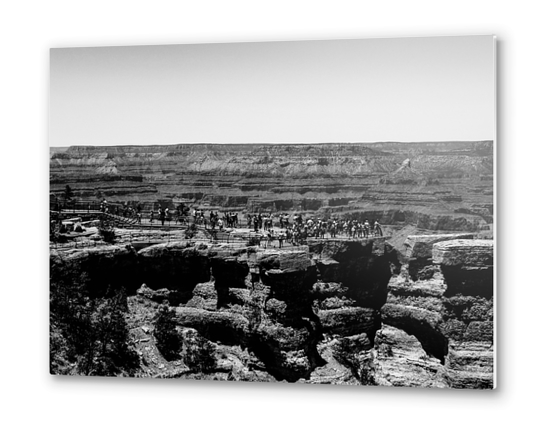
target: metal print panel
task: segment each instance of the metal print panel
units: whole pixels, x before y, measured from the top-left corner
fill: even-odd
[[[495,40],[493,36],[442,37],[51,49],[50,165],[50,373],[56,375],[118,376],[233,381],[471,389],[495,388],[494,226],[495,148]]]

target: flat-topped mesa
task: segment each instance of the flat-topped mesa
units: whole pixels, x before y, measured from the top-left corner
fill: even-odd
[[[457,233],[455,234],[416,235],[408,236],[404,243],[405,249],[405,255],[408,260],[408,270],[413,282],[419,279],[424,280],[432,277],[435,270],[432,259],[433,253],[433,246],[437,243],[450,240],[465,239],[474,239],[475,233]]]

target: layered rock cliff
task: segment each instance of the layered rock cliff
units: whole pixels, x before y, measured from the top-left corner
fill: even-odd
[[[85,275],[83,282],[94,297],[107,296],[118,287],[127,290],[127,314],[132,340],[140,358],[140,376],[194,378],[202,376],[187,368],[188,357],[177,361],[166,361],[154,344],[152,318],[159,304],[165,302],[174,313],[177,328],[190,348],[190,340],[201,338],[214,346],[214,365],[203,374],[208,378],[258,381],[468,388],[491,388],[493,360],[493,314],[492,241],[476,240],[466,234],[409,239],[409,255],[400,262],[398,252],[383,239],[343,240],[312,240],[309,245],[280,250],[180,241],[155,245],[137,250],[130,245],[51,251],[51,281],[74,281]],[[415,254],[426,261],[412,279],[408,267],[416,261]]]
[[[493,142],[416,143],[335,143],[316,145],[262,145],[254,144],[232,145],[114,146],[73,146],[64,151],[50,151],[50,192],[60,198],[66,185],[70,185],[77,199],[84,201],[98,201],[104,198],[113,201],[141,203],[148,211],[159,203],[171,208],[182,202],[202,208],[235,208],[241,211],[304,211],[320,215],[348,216],[359,219],[378,219],[383,224],[415,225],[422,229],[456,231],[475,231],[486,228],[493,222]]]
[[[384,324],[415,337],[427,355],[439,360],[443,367],[433,365],[429,367],[439,385],[461,388],[493,388],[494,328],[493,240],[474,240],[471,234],[441,236],[411,237],[405,242],[409,247],[407,262],[401,273],[390,280],[388,301],[381,311]],[[397,382],[392,348],[397,339],[402,340],[405,336],[387,328],[377,340],[383,358],[390,357],[387,365],[389,377],[383,376],[385,381]],[[428,369],[417,361],[412,366],[426,373]],[[406,379],[399,384],[410,384]],[[411,354],[417,355],[415,349]],[[409,270],[412,265],[415,271]]]

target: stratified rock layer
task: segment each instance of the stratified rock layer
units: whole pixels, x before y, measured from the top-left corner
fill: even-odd
[[[410,276],[413,280],[430,278],[434,271],[434,267],[430,267],[432,263],[433,249],[434,244],[444,241],[460,239],[473,239],[476,234],[470,233],[461,233],[457,234],[418,235],[408,236],[404,243],[406,250],[405,255],[408,260],[408,268]]]
[[[382,386],[413,387],[448,388],[447,373],[439,360],[428,355],[417,338],[395,327],[385,325],[378,331],[375,342],[378,366],[376,376],[376,382]]]
[[[470,296],[481,296],[488,299],[493,297],[493,251],[494,249],[492,240],[455,240],[435,244],[433,250],[433,262],[441,268],[448,286],[447,295],[460,294]]]
[[[494,245],[493,240],[449,240],[451,241],[440,242],[434,245],[432,254],[433,262],[442,266],[460,266],[464,269],[470,269],[488,267],[493,267],[493,251]]]
[[[430,277],[413,280],[406,268],[401,271],[397,251],[382,238],[355,240],[310,240],[309,245],[280,250],[178,241],[145,247],[138,251],[131,246],[116,246],[79,250],[52,250],[51,255],[51,279],[84,282],[93,296],[107,296],[116,288],[124,288],[139,307],[166,302],[175,313],[175,322],[183,334],[190,330],[216,345],[221,356],[215,372],[223,376],[224,370],[243,379],[281,380],[291,382],[463,388],[493,388],[493,292],[492,287],[493,241],[466,239],[441,241],[437,238],[411,239],[411,256],[415,251],[434,268]],[[426,256],[428,244],[432,244],[431,257]]]
[[[382,309],[382,319],[385,324],[401,329],[418,339],[426,353],[440,360],[444,367],[439,374],[444,376],[450,387],[461,388],[493,388],[493,321],[493,240],[458,239],[437,242],[433,246],[431,258],[424,258],[435,269],[430,278],[413,281],[410,277],[411,273],[403,273],[390,281],[388,301]]]
[[[70,185],[77,200],[98,202],[105,198],[111,202],[142,205],[144,217],[159,204],[172,209],[181,202],[201,208],[229,208],[249,212],[306,211],[320,216],[331,215],[373,220],[378,219],[381,224],[415,225],[419,228],[441,231],[476,231],[487,228],[493,221],[493,143],[489,141],[476,142],[422,143],[334,143],[313,145],[247,144],[194,144],[159,146],[74,146],[64,151],[50,150],[50,186],[53,203],[64,200],[62,194],[66,185]]]

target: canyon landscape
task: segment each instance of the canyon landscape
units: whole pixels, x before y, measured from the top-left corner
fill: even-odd
[[[494,389],[494,141],[482,141],[289,144],[201,144],[50,147],[50,371],[56,375],[88,375],[316,384],[475,389]]]

